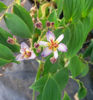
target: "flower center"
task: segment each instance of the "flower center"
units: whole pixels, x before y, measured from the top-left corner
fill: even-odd
[[[26,58],[32,57],[31,56],[32,53],[30,52],[31,51],[25,50],[23,56]]]
[[[53,40],[52,40],[48,43],[49,49],[53,49],[51,50],[56,51],[58,47],[58,42]]]

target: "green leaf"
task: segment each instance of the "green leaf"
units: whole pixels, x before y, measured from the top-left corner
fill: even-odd
[[[63,68],[60,70],[56,73],[55,72],[54,78],[60,87],[61,90],[63,90],[68,82],[69,77],[69,73],[67,68]]]
[[[81,17],[82,7],[82,0],[64,0],[63,3],[63,12],[67,22],[70,21],[76,21]]]
[[[42,100],[61,100],[61,93],[58,85],[55,80],[51,77],[48,78],[50,79],[48,79],[46,84],[45,85],[45,86],[43,90],[42,96]]]
[[[2,44],[7,46],[8,47],[14,52],[19,52],[20,48],[21,47],[15,44],[16,45],[12,45],[8,43],[7,42],[8,37],[14,38],[13,37],[10,33],[9,33],[3,29],[1,27],[0,30],[0,43],[2,43]]]
[[[91,60],[93,63],[93,50],[92,48],[91,56]]]
[[[1,44],[0,45],[0,58],[13,61],[14,59],[14,57],[12,51],[7,47]],[[3,53],[2,54],[2,52],[3,52]]]
[[[31,33],[28,27],[24,22],[25,21],[21,20],[21,18],[14,14],[10,14],[9,13],[5,14],[5,15],[4,19],[7,26],[13,34],[19,36],[23,38],[31,38]]]
[[[83,63],[78,57],[79,56],[74,56],[70,61],[69,65],[68,66],[72,74],[73,78],[77,77],[78,75],[82,74],[86,67],[88,67],[88,65]]]
[[[57,5],[57,10],[58,8],[57,12],[58,18],[62,12],[63,6],[63,0],[53,0],[55,1]]]
[[[79,99],[81,99],[85,98],[86,94],[87,94],[87,90],[81,81],[80,83],[79,81],[79,86],[78,95]]]
[[[71,100],[67,93],[65,91],[64,96],[62,100]]]
[[[82,0],[82,5],[83,3],[82,8],[83,8],[82,13],[82,17],[86,17],[93,7],[93,0]]]
[[[11,62],[11,61],[0,58],[0,67],[1,67]]]
[[[55,10],[54,9],[50,15],[49,15],[48,19],[50,22],[54,22],[54,26],[57,27],[58,27],[58,25],[57,14]]]
[[[14,13],[21,18],[28,27],[31,33],[35,32],[34,31],[34,26],[32,20],[32,19],[29,13],[26,9],[21,6],[17,4],[15,4],[13,10]]]
[[[58,61],[54,64],[53,65],[50,61],[50,57],[52,56],[49,56],[46,60],[44,66],[44,70],[43,74],[46,74],[50,72],[50,73],[54,73],[58,70],[57,69],[61,67],[62,66],[58,63],[60,62]]]
[[[44,76],[31,85],[29,88],[40,92],[44,90],[43,89],[48,78],[48,75],[47,75],[45,76]]]
[[[7,9],[7,6],[3,3],[0,1],[0,12],[2,12],[2,11]]]
[[[90,23],[90,30],[92,30],[93,28],[93,10],[89,13]]]
[[[71,58],[74,56],[78,53],[78,51],[81,49],[84,42],[84,38],[81,38],[84,37],[85,34],[84,34],[83,26],[82,23],[79,21],[78,23],[75,24],[71,24],[69,28],[70,28],[70,31],[69,30],[68,31],[65,31],[66,34],[66,36],[63,38],[66,40],[65,38],[67,38],[66,36],[67,36],[67,34],[68,34],[68,39],[67,39],[67,47],[68,47],[68,51],[65,53],[67,58]],[[66,33],[67,32],[69,31],[69,33]]]

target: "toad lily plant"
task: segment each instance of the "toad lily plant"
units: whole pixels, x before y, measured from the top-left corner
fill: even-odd
[[[57,59],[58,57],[58,51],[65,52],[67,52],[67,46],[65,44],[61,43],[59,43],[63,40],[64,36],[62,33],[55,41],[55,37],[54,33],[53,33],[50,31],[49,30],[46,34],[47,40],[49,42],[41,41],[40,40],[39,45],[43,46],[47,46],[46,47],[42,53],[41,56],[45,57],[49,55],[53,52],[54,54],[54,58]]]
[[[23,7],[21,1],[25,1],[26,3],[26,0],[13,0],[13,3],[9,5],[9,7],[8,8],[5,4],[0,1],[0,12],[3,11],[0,15],[0,23],[3,18],[5,22],[5,23],[9,30],[8,32],[4,29],[0,27],[0,67],[2,67],[10,63],[15,63],[19,64],[25,60],[35,60],[35,62],[39,63],[34,65],[39,65],[37,70],[36,79],[35,77],[35,82],[29,87],[27,88],[33,89],[33,95],[31,100],[71,100],[67,92],[64,92],[69,79],[70,78],[77,82],[79,88],[76,94],[77,94],[77,99],[79,100],[84,99],[87,93],[87,89],[86,89],[81,81],[75,78],[86,76],[89,70],[88,63],[91,63],[87,61],[86,61],[85,57],[89,55],[91,56],[91,59],[93,59],[93,46],[91,43],[90,46],[87,50],[84,55],[81,49],[82,49],[83,45],[87,38],[88,34],[93,28],[93,0],[33,0],[34,2],[33,7],[28,11]],[[35,94],[36,90],[39,94],[36,99]],[[11,13],[7,13],[9,9],[11,9]],[[20,38],[23,42],[20,44],[19,42]],[[64,96],[65,97],[61,96],[62,92],[63,92]],[[86,49],[84,48],[83,52]]]

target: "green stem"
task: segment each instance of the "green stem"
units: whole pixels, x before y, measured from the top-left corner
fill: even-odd
[[[40,77],[41,73],[41,69],[43,65],[43,62],[39,60],[36,60],[39,62],[39,66],[36,76],[35,83]],[[33,95],[32,100],[35,100],[35,90],[33,90]]]

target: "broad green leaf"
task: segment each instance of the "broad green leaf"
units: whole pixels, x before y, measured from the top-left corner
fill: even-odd
[[[66,31],[65,32],[66,35],[64,38],[65,40],[66,37],[67,35],[68,34],[67,45],[68,49],[69,50],[65,53],[67,58],[70,58],[77,54],[80,49],[81,49],[84,42],[84,38],[81,37],[84,37],[85,33],[84,35],[83,25],[79,20],[79,22],[75,24],[71,24],[69,28],[71,29],[69,30],[71,31],[67,30],[69,31]],[[70,33],[66,33],[66,32],[70,31],[69,32]]]
[[[82,0],[82,5],[83,3],[82,8],[83,8],[82,13],[82,17],[86,17],[93,7],[93,0]]]
[[[3,29],[1,27],[0,30],[0,43],[2,43],[2,44],[7,46],[8,47],[14,52],[19,52],[20,48],[20,46],[16,45],[12,45],[8,43],[7,42],[8,37],[14,38],[13,37],[10,33],[9,33]]]
[[[60,88],[62,91],[65,87],[68,81],[69,77],[69,73],[67,68],[63,68],[60,70],[56,73],[55,72],[54,78],[60,87]]]
[[[65,91],[64,96],[62,100],[71,100],[67,93]]]
[[[31,38],[31,33],[28,27],[21,18],[14,14],[10,14],[9,13],[5,14],[5,15],[4,19],[7,26],[13,34],[19,36],[23,38]]]
[[[63,10],[64,16],[66,19],[66,21],[76,21],[81,17],[82,7],[82,1],[80,0],[63,0]]]
[[[45,76],[44,76],[38,80],[29,87],[31,89],[36,90],[40,92],[42,91],[45,85],[48,78],[48,75],[47,75]]]
[[[9,60],[13,61],[14,59],[13,53],[12,52],[9,48],[1,44],[0,45],[0,58],[7,60]]]
[[[86,94],[87,94],[87,90],[81,81],[80,83],[79,81],[79,86],[78,95],[79,99],[81,99],[85,98]]]
[[[15,4],[13,10],[14,13],[21,18],[28,27],[31,33],[35,32],[34,31],[34,26],[32,20],[32,19],[29,13],[26,9],[19,5]]]
[[[74,78],[81,74],[82,74],[86,67],[88,67],[88,65],[83,63],[79,58],[78,56],[74,56],[70,61],[69,65],[68,66],[68,67],[70,70],[73,77]]]
[[[11,61],[0,58],[0,67],[1,67],[11,62]]]
[[[58,85],[55,80],[51,77],[49,77],[49,79],[47,81],[43,90],[42,96],[42,100],[61,100],[61,92]]]
[[[57,27],[58,27],[58,25],[57,14],[55,10],[54,9],[50,15],[49,15],[48,19],[50,22],[54,22],[54,26]]]
[[[40,94],[38,95],[36,100],[42,100],[42,94]]]
[[[0,1],[0,12],[2,12],[2,11],[7,9],[7,6],[3,3]]]

